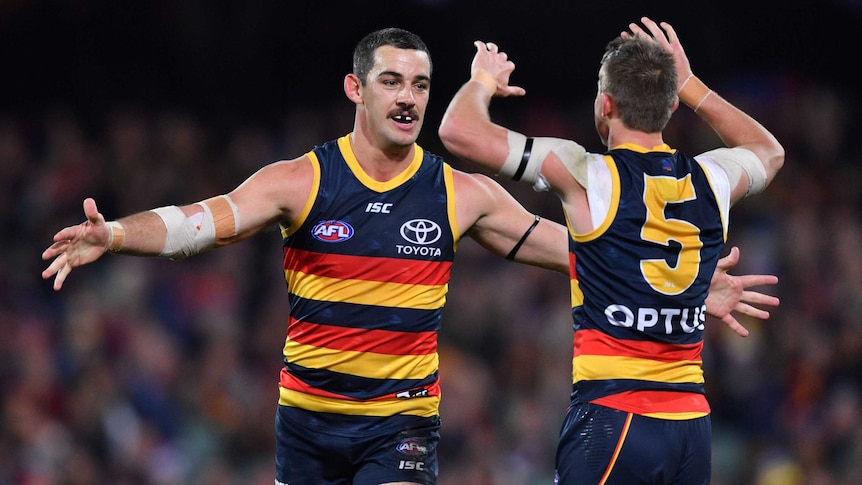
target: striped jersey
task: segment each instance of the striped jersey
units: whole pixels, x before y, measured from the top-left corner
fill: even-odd
[[[727,213],[719,202],[709,175],[697,161],[663,145],[648,150],[637,145],[627,144],[609,151],[604,157],[610,177],[611,194],[608,213],[603,222],[587,234],[575,234],[570,225],[570,252],[574,327],[573,380],[573,400],[599,404],[628,412],[666,419],[687,419],[706,415],[710,410],[704,395],[701,355],[705,314],[705,301],[712,276],[726,240]]]
[[[398,415],[437,416],[440,396],[438,369],[437,338],[456,246],[452,170],[443,160],[415,145],[415,157],[402,173],[388,182],[375,181],[360,168],[347,135],[313,149],[307,155],[315,170],[311,194],[301,215],[288,227],[282,227],[285,275],[291,308],[284,350],[285,365],[280,376],[280,404],[310,411],[344,415],[385,417]]]

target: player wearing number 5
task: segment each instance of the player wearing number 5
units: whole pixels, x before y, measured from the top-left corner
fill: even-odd
[[[488,109],[492,96],[525,95],[523,88],[508,85],[514,65],[493,43],[478,42],[470,78],[451,102],[439,131],[443,143],[453,153],[505,176],[551,190],[561,199],[568,222],[573,265],[571,275],[574,326],[573,393],[561,433],[557,457],[558,483],[647,484],[700,484],[709,482],[711,428],[701,363],[705,303],[710,277],[726,243],[730,207],[742,198],[763,191],[784,163],[784,149],[767,129],[708,88],[692,73],[688,59],[671,25],[642,18],[644,28],[636,24],[610,43],[601,61],[594,110],[596,128],[608,151],[603,154],[588,153],[574,141],[551,138],[530,138],[491,122]],[[692,157],[685,155],[665,144],[662,132],[681,100],[709,124],[726,146]]]

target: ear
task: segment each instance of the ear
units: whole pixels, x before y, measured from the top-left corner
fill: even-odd
[[[344,91],[347,97],[356,104],[363,104],[362,95],[362,85],[359,78],[355,74],[351,73],[345,76],[344,81]]]
[[[616,105],[611,95],[607,93],[601,93],[601,112],[602,118],[608,119],[616,114]]]
[[[678,96],[677,96],[671,110],[671,113],[673,113],[678,109],[680,100],[679,100]]]

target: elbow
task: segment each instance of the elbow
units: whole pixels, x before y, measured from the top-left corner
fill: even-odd
[[[775,145],[766,159],[767,161],[765,165],[766,167],[768,179],[771,183],[772,180],[778,172],[784,166],[785,156],[785,150],[783,146],[776,142]]]
[[[456,156],[460,156],[464,151],[464,147],[465,143],[463,134],[466,132],[461,125],[450,118],[445,118],[438,129],[438,135],[445,148]]]

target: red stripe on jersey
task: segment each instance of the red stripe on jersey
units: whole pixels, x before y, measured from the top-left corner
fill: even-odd
[[[692,344],[673,344],[644,340],[628,340],[618,339],[598,330],[578,330],[574,335],[573,343],[575,356],[582,355],[598,355],[639,358],[666,362],[689,361],[701,362],[701,353],[703,346],[703,341]]]
[[[356,256],[335,254],[324,254],[289,248],[285,250],[284,269],[298,271],[308,274],[339,279],[350,279],[434,286],[448,284],[451,265],[451,261],[426,261],[406,259]]]
[[[686,393],[671,391],[640,390],[642,391],[627,391],[593,400],[591,403],[597,404],[616,409],[641,415],[659,413],[671,414],[692,413],[710,414],[710,408],[704,395],[697,393]]]
[[[427,355],[435,353],[437,349],[437,332],[401,332],[385,330],[373,330],[325,325],[299,321],[290,317],[288,331],[288,338],[299,343],[316,347],[349,351],[368,352],[395,355]]]
[[[348,397],[340,394],[333,393],[316,388],[310,386],[303,381],[297,378],[288,372],[286,368],[282,368],[280,374],[279,385],[286,389],[297,391],[318,396],[340,399],[352,399]]]
[[[577,280],[576,261],[576,256],[574,252],[569,251],[569,258],[570,278],[573,280]]]

